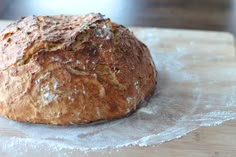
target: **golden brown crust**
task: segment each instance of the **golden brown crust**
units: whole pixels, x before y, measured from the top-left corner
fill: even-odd
[[[60,124],[78,124],[90,122],[102,119],[106,120],[121,117],[126,115],[135,109],[137,104],[152,92],[155,87],[157,74],[147,47],[137,39],[134,36],[129,30],[106,19],[100,14],[90,14],[82,16],[40,16],[26,17],[10,25],[0,33],[0,112],[2,115],[14,120],[37,123]]]

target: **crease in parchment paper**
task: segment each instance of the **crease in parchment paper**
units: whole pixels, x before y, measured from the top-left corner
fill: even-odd
[[[163,43],[167,42],[160,38],[153,36],[155,28],[148,33],[140,31],[136,34],[140,39],[147,43],[158,71],[158,82],[157,87],[153,95],[148,101],[143,101],[144,105],[131,115],[122,119],[86,125],[60,126],[55,126],[36,124],[20,123],[2,118],[0,118],[0,142],[1,144],[0,151],[3,155],[9,153],[14,154],[14,151],[19,156],[23,155],[32,149],[35,154],[39,153],[43,156],[46,151],[50,155],[55,155],[55,153],[60,153],[66,150],[78,150],[82,151],[97,150],[107,148],[117,148],[134,145],[143,146],[148,146],[154,144],[159,144],[182,136],[202,126],[209,126],[221,124],[225,121],[235,119],[236,117],[236,85],[234,85],[236,80],[236,63],[224,63],[223,67],[220,66],[224,60],[224,56],[218,55],[204,57],[204,53],[201,53],[201,48],[199,48],[199,53],[191,53],[190,50],[195,49],[196,41],[192,41],[183,45],[176,44],[172,49],[166,49],[162,48],[158,49]],[[210,66],[210,71],[205,69]],[[215,63],[218,65],[216,69]]]

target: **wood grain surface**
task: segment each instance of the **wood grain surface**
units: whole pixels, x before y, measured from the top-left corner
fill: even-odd
[[[192,132],[185,136],[181,138],[166,142],[160,145],[156,145],[145,147],[138,147],[136,146],[119,149],[107,149],[99,151],[89,152],[86,153],[78,151],[66,151],[65,149],[65,154],[72,156],[89,156],[93,157],[98,156],[112,156],[117,157],[124,156],[135,156],[139,157],[158,156],[169,157],[173,156],[178,157],[188,156],[195,157],[236,157],[236,141],[235,143],[236,135],[236,121],[230,121],[218,126],[208,127],[203,127]],[[229,46],[224,50],[231,53],[235,53],[233,41],[233,37],[228,33],[215,33],[221,39],[222,43],[216,43],[219,44],[224,44]],[[193,34],[194,37],[197,34],[205,35],[202,37],[210,42],[215,40],[211,38],[208,38],[209,32],[193,31],[188,31],[189,35]],[[0,30],[9,23],[8,21],[0,21]],[[211,48],[215,44],[213,41],[211,45],[207,45],[206,50]],[[32,156],[30,150],[26,156]],[[5,144],[1,143],[0,142],[0,146]],[[6,157],[10,157],[9,153]],[[178,30],[171,30],[174,31],[180,31]],[[37,156],[41,156],[38,153]],[[132,29],[135,30],[135,28]]]
[[[188,134],[188,135],[181,138],[166,142],[158,146],[153,145],[148,147],[132,147],[115,150],[97,151],[85,154],[80,152],[80,153],[77,152],[70,155],[74,156],[78,155],[85,156],[91,156],[118,157],[122,156],[149,157],[154,157],[152,156],[159,157],[236,157],[236,141],[235,143],[236,136],[235,131],[236,133],[236,121],[230,121],[218,126],[208,127],[203,127]]]

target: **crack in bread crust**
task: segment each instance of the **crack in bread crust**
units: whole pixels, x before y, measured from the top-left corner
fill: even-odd
[[[19,65],[25,64],[23,60],[28,60],[30,56],[31,56],[40,49],[36,48],[48,48],[47,44],[52,43],[55,45],[59,45],[65,49],[72,43],[74,42],[78,34],[87,30],[90,25],[99,21],[104,21],[110,19],[104,19],[101,14],[88,14],[80,17],[76,16],[66,16],[62,15],[58,16],[43,16],[35,17],[37,16],[23,17],[22,19],[17,21],[10,25],[0,33],[0,38],[2,41],[0,44],[0,50],[2,54],[0,57],[0,70],[6,69],[10,66],[18,66],[14,64],[19,61],[20,63]],[[29,51],[29,49],[33,51]]]

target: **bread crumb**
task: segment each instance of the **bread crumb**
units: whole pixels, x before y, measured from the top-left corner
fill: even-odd
[[[61,61],[61,59],[56,57],[51,57],[51,61],[55,62],[60,61]]]
[[[74,102],[75,98],[71,96],[68,96],[68,99],[72,102]]]
[[[43,94],[43,102],[46,106],[47,105],[53,101],[57,98],[57,94],[56,96],[55,94],[51,92],[47,92]]]
[[[76,64],[80,64],[82,63],[78,60],[76,60]]]
[[[97,106],[96,108],[97,116],[100,117],[101,115],[100,110]]]
[[[69,63],[73,61],[73,59],[72,58],[68,60],[61,63],[65,64]]]
[[[132,99],[132,97],[127,97],[126,99],[129,104],[131,103]]]
[[[82,88],[83,91],[82,92],[85,96],[86,94],[86,93],[84,85],[82,85],[83,90]]]

